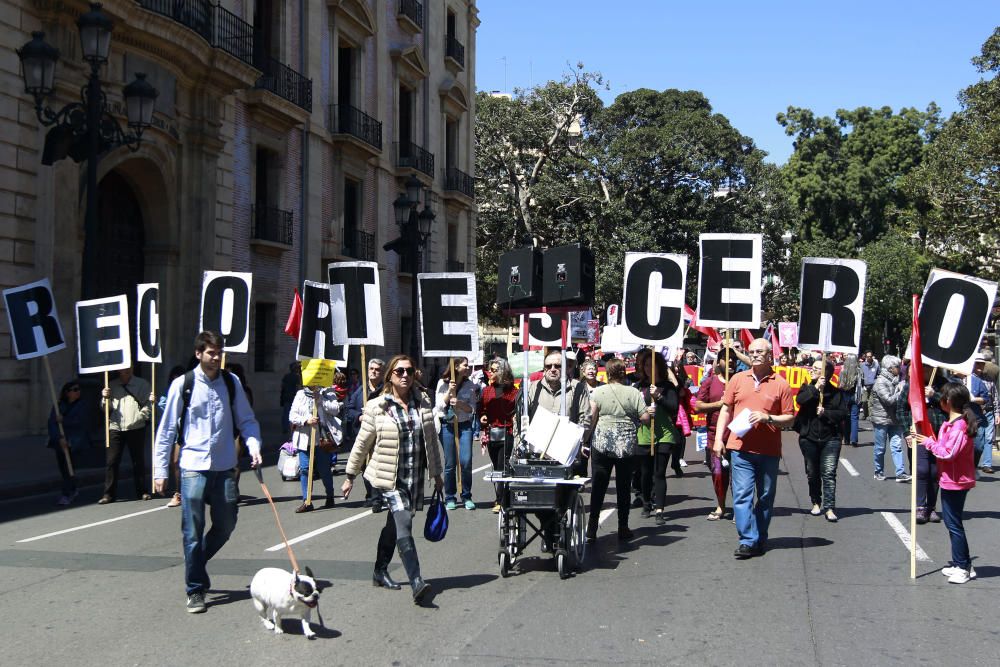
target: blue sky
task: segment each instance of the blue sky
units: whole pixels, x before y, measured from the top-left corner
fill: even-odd
[[[480,25],[476,45],[476,83],[479,90],[510,90],[561,78],[570,63],[583,62],[586,69],[603,73],[611,88],[601,94],[607,104],[622,92],[638,88],[698,90],[743,133],[753,138],[775,163],[784,163],[792,149],[792,140],[773,119],[790,105],[805,107],[825,116],[861,106],[923,109],[933,100],[947,113],[957,110],[956,94],[979,77],[970,60],[1000,22],[1000,0],[934,2],[844,1],[840,3],[744,1],[721,0],[713,3],[642,0],[566,1],[558,0],[478,0]]]

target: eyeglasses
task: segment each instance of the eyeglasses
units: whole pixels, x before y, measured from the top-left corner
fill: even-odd
[[[392,373],[398,377],[402,377],[405,375],[415,375],[415,369],[411,367],[402,368],[398,367],[393,369]]]

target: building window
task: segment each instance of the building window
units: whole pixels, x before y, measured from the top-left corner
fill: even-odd
[[[272,303],[257,302],[254,311],[254,372],[273,372],[276,352],[276,305]]]
[[[337,84],[337,101],[339,105],[346,106],[358,106],[355,104],[354,85],[355,81],[354,72],[354,49],[348,46],[343,46],[338,49]]]
[[[459,135],[458,128],[459,124],[457,120],[447,119],[445,127],[445,168],[449,169],[457,167],[458,155],[458,139]]]
[[[409,157],[409,147],[413,140],[413,91],[405,86],[399,85],[398,110],[397,116],[399,124],[399,141],[401,148],[405,146],[407,151],[406,156]]]

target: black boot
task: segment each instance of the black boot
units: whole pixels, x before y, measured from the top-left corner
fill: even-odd
[[[392,555],[394,548],[394,534],[387,529],[383,529],[377,547],[376,559],[373,574],[373,586],[386,588],[392,590],[401,590],[401,585],[390,578],[387,571]]]
[[[420,567],[414,541],[412,537],[409,537],[397,540],[397,546],[411,585],[414,603],[419,605],[422,601],[431,591],[431,586],[422,579],[420,572]]]

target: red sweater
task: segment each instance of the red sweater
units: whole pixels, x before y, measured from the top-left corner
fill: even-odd
[[[953,421],[946,422],[941,426],[937,438],[929,438],[924,441],[924,446],[936,457],[940,488],[950,490],[960,490],[974,488],[976,481],[975,457],[973,440],[966,434],[967,424],[964,418],[959,417]]]
[[[504,427],[511,431],[513,427],[513,417],[515,409],[515,403],[518,392],[517,388],[512,386],[505,392],[498,395],[494,385],[489,385],[483,389],[479,409],[479,417],[486,415],[488,422],[488,427]]]

